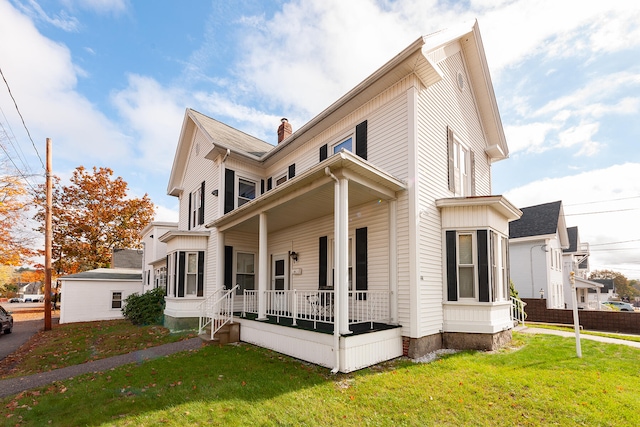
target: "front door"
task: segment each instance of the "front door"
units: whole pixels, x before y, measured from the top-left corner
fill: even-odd
[[[271,290],[288,290],[289,288],[287,269],[287,254],[280,254],[278,255],[272,255],[272,265],[271,272],[272,270]]]

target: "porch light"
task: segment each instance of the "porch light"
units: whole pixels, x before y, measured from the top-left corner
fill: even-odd
[[[542,287],[539,292],[540,294],[540,299],[543,299],[544,297],[544,290]]]
[[[291,251],[290,250],[289,255],[293,261],[297,262],[298,260],[298,253],[294,251]]]

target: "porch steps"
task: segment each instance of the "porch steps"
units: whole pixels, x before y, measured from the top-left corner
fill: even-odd
[[[221,345],[238,342],[240,341],[240,323],[235,322],[233,323],[227,323],[221,327],[219,331],[214,334],[213,341],[211,338],[211,326],[209,326],[198,336],[206,343],[213,343]]]

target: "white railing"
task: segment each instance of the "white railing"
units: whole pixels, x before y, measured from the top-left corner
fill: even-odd
[[[289,290],[269,290],[264,292],[265,314],[274,318],[279,322],[281,318],[288,318],[292,320],[292,325],[297,325],[299,320],[312,321],[314,329],[320,323],[334,323],[335,302],[334,291],[318,290],[309,291]],[[386,291],[351,291],[349,295],[349,306],[348,310],[349,324],[370,323],[372,328],[374,322],[386,322],[390,321],[389,309],[390,293]],[[258,314],[258,291],[252,290],[244,290],[243,317],[247,314]]]
[[[511,297],[512,306],[511,309],[511,319],[514,323],[516,322],[524,327],[525,323],[526,314],[524,308],[527,304],[525,302],[515,297]]]
[[[213,340],[215,333],[219,331],[222,327],[228,323],[233,323],[233,316],[234,298],[235,292],[239,285],[235,285],[232,289],[219,289],[210,296],[198,306],[200,313],[198,335],[202,334],[207,327],[210,327],[210,339]]]

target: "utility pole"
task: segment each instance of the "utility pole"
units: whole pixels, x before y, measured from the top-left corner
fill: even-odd
[[[51,139],[47,137],[46,142],[46,196],[45,219],[45,292],[44,315],[45,323],[44,330],[49,331],[52,327],[51,304],[51,290],[52,270],[51,266],[52,250],[52,182],[51,178],[52,160]]]

